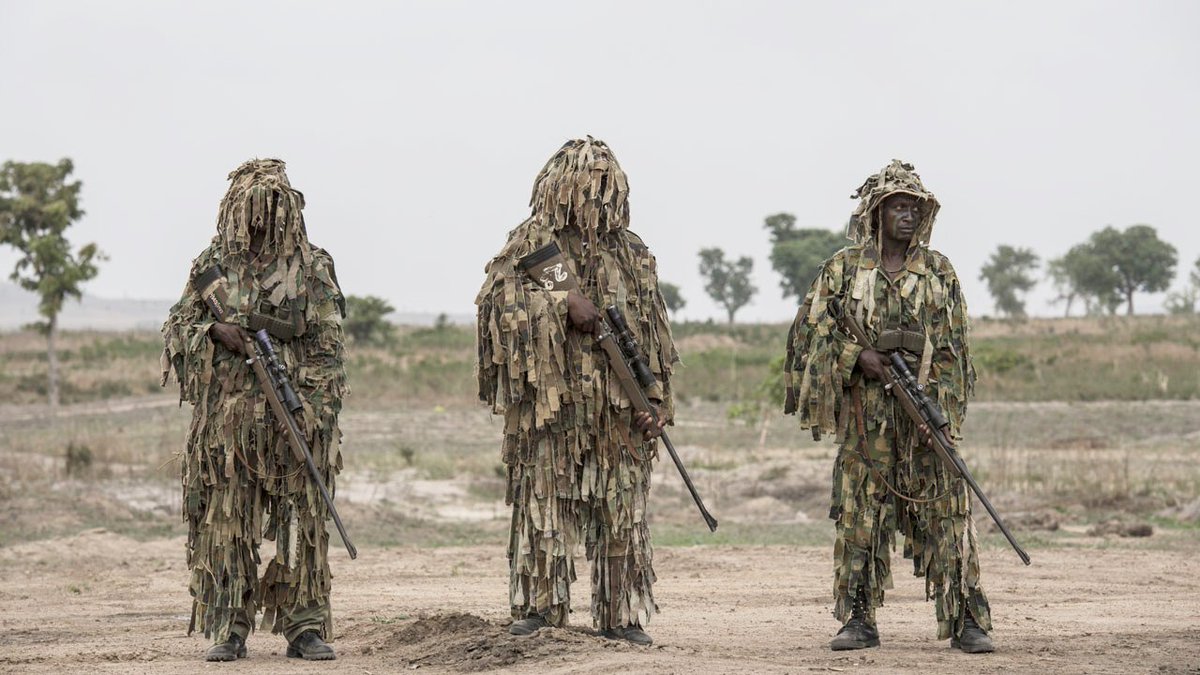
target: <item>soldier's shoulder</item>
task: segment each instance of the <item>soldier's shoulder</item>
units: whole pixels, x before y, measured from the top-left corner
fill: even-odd
[[[640,236],[631,230],[625,229],[623,232],[627,245],[638,254],[651,254],[649,248]]]
[[[334,263],[332,255],[325,248],[310,244],[310,248],[312,252],[314,263],[328,266],[332,268]]]
[[[925,248],[927,267],[932,270],[941,277],[947,279],[956,278],[956,273],[952,264],[948,256],[932,248]]]
[[[862,244],[851,244],[840,249],[827,258],[823,264],[823,268],[830,268],[839,266],[844,267],[856,265],[862,257],[864,248]]]
[[[331,287],[335,293],[340,294],[340,285],[337,278],[334,262],[332,255],[325,249],[310,243],[310,248],[312,255],[312,274],[325,285]]]
[[[221,262],[221,250],[215,237],[204,250],[193,259],[192,264],[192,276],[204,271]]]
[[[529,242],[546,238],[539,232],[544,227],[536,217],[530,217],[509,231],[505,239],[505,243],[494,259],[514,257],[529,251]]]

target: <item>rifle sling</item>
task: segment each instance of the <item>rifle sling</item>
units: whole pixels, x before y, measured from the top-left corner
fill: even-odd
[[[894,495],[901,500],[916,504],[925,504],[935,502],[945,498],[954,490],[954,486],[949,487],[942,493],[934,497],[926,499],[912,497],[902,494],[883,474],[871,459],[865,448],[866,433],[860,383],[855,383],[851,389],[852,404],[858,437],[855,447],[855,451],[867,466],[869,471]]]

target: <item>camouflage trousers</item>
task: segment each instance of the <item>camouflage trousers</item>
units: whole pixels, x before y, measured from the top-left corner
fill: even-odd
[[[555,462],[556,438],[542,438],[530,459],[509,467],[509,492],[513,509],[508,552],[510,567],[510,600],[512,616],[517,619],[540,614],[553,626],[567,626],[570,609],[570,584],[575,580],[574,557],[580,540],[584,540],[587,558],[592,564],[592,624],[599,629],[646,624],[657,609],[653,596],[652,550],[646,512],[651,470],[651,463],[631,457],[622,450],[614,461],[590,450],[578,461]]]
[[[215,642],[224,642],[231,633],[246,637],[253,629],[258,610],[264,612],[260,628],[269,627],[290,641],[306,630],[316,630],[327,640],[332,639],[332,622],[329,601],[331,575],[328,565],[328,535],[324,523],[325,508],[318,498],[312,502],[306,491],[285,495],[270,494],[240,466],[234,476],[212,485],[185,485],[185,516],[189,525],[188,560],[193,607],[189,634],[198,629]],[[260,546],[263,537],[276,542],[276,552],[259,580]]]
[[[981,585],[977,535],[971,515],[971,501],[964,482],[950,477],[932,450],[920,447],[911,424],[905,418],[897,428],[888,423],[867,428],[860,452],[858,431],[852,426],[839,452],[834,471],[831,518],[835,520],[834,577],[835,616],[844,623],[850,616],[854,599],[862,589],[868,597],[868,622],[875,624],[875,607],[883,605],[884,591],[893,587],[890,565],[897,531],[905,536],[903,556],[913,561],[914,575],[925,578],[926,598],[935,602],[939,640],[962,634],[965,608],[970,610],[983,630],[991,630],[990,607]],[[881,478],[902,494],[918,502],[896,497]],[[862,459],[865,452],[875,471]]]

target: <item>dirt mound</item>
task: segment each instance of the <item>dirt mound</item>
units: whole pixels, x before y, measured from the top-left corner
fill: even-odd
[[[1159,512],[1157,515],[1162,518],[1175,519],[1182,523],[1200,523],[1200,498],[1196,498],[1186,504],[1169,507]]]
[[[547,627],[528,637],[511,636],[507,631],[507,626],[467,613],[454,612],[424,616],[406,625],[373,628],[362,650],[364,655],[394,659],[408,669],[426,667],[463,672],[478,672],[511,666],[518,663],[532,664],[538,661],[551,661],[568,656],[577,660],[581,652],[594,653],[633,648],[623,643],[612,642],[579,628],[556,629]]]
[[[1114,535],[1122,537],[1148,537],[1154,534],[1153,526],[1148,523],[1136,522],[1126,522],[1119,519],[1112,519],[1095,525],[1086,532],[1090,536],[1105,536]]]
[[[1063,518],[1058,512],[1048,509],[1033,511],[1019,511],[1003,514],[1005,523],[1012,531],[1059,531]],[[975,514],[976,526],[983,532],[996,533],[1000,532],[999,527],[985,514]]]

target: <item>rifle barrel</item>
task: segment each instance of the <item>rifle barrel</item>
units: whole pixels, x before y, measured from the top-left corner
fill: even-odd
[[[963,460],[959,456],[952,443],[945,437],[943,432],[939,428],[933,435],[937,444],[941,445],[960,475],[978,498],[1009,543],[1025,565],[1030,565],[1031,561],[1029,556],[1017,542],[1014,536],[1005,524],[988,498],[976,481]]]
[[[678,455],[668,435],[664,430],[660,436],[666,447],[696,505],[710,530],[715,532],[718,525],[717,519],[710,514],[692,481],[690,476]]]

